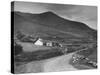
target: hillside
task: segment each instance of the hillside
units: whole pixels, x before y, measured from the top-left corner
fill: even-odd
[[[12,12],[13,15],[14,13],[14,26],[15,32],[19,30],[23,32],[28,34],[32,34],[36,33],[39,34],[39,37],[42,33],[43,35],[41,36],[56,36],[66,38],[84,38],[88,39],[92,38],[93,40],[94,36],[96,38],[97,31],[90,28],[85,24],[80,22],[77,22],[69,20],[62,18],[54,13],[52,12],[46,12],[38,14],[25,13],[19,12]]]

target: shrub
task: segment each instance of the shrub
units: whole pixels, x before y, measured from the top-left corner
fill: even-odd
[[[20,54],[23,50],[22,46],[21,46],[17,44],[14,46],[14,55],[16,55]]]

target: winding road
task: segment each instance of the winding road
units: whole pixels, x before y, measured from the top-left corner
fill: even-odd
[[[75,68],[69,63],[71,58],[73,57],[71,56],[75,53],[71,53],[66,55],[60,56],[46,60],[45,64],[44,65],[44,72],[48,72],[59,71],[69,71],[78,70]]]
[[[60,56],[51,58],[49,59],[38,61],[33,61],[26,64],[22,65],[19,67],[18,67],[20,71],[20,73],[32,73],[45,72],[51,72],[64,71],[73,71],[78,69],[75,68],[69,63],[71,58],[73,57],[71,56],[75,53],[71,53],[69,54]]]

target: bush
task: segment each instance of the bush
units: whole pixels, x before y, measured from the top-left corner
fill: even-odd
[[[14,55],[16,55],[20,54],[23,50],[22,46],[21,46],[17,44],[14,46]]]

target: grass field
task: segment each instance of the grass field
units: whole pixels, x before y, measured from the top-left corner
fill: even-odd
[[[96,63],[97,64],[97,48],[95,47],[84,50],[80,50],[80,51],[76,52],[75,56],[76,55],[76,61],[75,62],[73,62],[73,58],[70,63],[76,68],[78,68],[78,69],[96,69],[98,67],[93,65],[93,63]],[[82,58],[77,57],[78,55],[84,57],[83,59]],[[90,62],[93,62],[93,63],[90,63]],[[87,58],[87,59],[84,58]],[[89,59],[87,60],[87,59]]]
[[[23,47],[23,51],[26,52],[31,52],[39,50],[47,50],[52,48],[50,47],[42,46],[34,45],[33,43],[29,43],[25,42],[27,43],[23,42],[25,43],[21,42],[16,42],[19,44]]]

